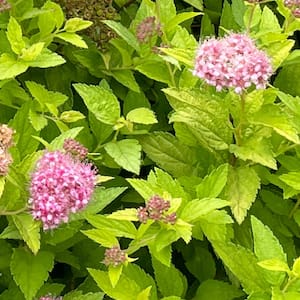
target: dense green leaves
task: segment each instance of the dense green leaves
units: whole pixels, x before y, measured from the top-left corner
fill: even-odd
[[[39,288],[43,285],[44,281],[48,279],[48,272],[52,271],[53,265],[54,256],[51,252],[41,251],[35,256],[24,248],[19,248],[14,250],[11,260],[10,268],[13,276],[16,283],[20,288],[24,295],[26,300],[32,300]]]
[[[232,168],[232,166],[229,170],[227,185],[226,190],[226,195],[227,199],[231,202],[231,209],[234,216],[238,223],[241,224],[246,216],[247,215],[247,211],[255,200],[258,190],[260,186],[260,180],[254,169],[244,166],[246,167]],[[247,184],[245,184],[245,179],[247,179]]]
[[[268,285],[262,275],[260,268],[257,264],[258,261],[254,254],[249,250],[231,243],[226,243],[214,242],[213,246],[216,252],[225,264],[235,276],[236,276],[243,286],[244,290],[249,294],[260,291],[262,292],[268,289]]]
[[[228,112],[221,99],[207,95],[204,91],[190,90],[183,90],[179,91],[174,89],[165,89],[164,91],[168,96],[168,100],[175,111],[172,115],[170,119],[171,122],[176,122],[188,124],[189,129],[201,145],[211,150],[213,149],[222,150],[227,149],[231,139],[231,131],[228,122]]]
[[[162,132],[155,132],[155,133],[139,138],[141,144],[143,149],[149,157],[161,167],[175,176],[178,177],[186,175],[190,175],[194,171],[193,166],[196,162],[196,154],[193,150],[181,143],[175,137],[170,134]]]
[[[89,111],[93,113],[98,120],[106,124],[114,125],[120,116],[120,109],[118,101],[115,95],[111,91],[100,86],[89,86],[85,84],[73,84],[76,90],[83,99]]]
[[[111,142],[105,145],[105,149],[110,156],[114,159],[116,163],[125,169],[136,174],[139,174],[140,166],[141,147],[137,140],[131,139],[127,139],[129,140],[124,140],[115,142]]]

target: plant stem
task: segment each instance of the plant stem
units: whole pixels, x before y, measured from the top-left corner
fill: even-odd
[[[285,293],[293,282],[294,282],[298,279],[295,275],[295,277],[290,277],[287,282],[282,291],[282,293]]]
[[[253,19],[254,13],[254,12],[256,8],[257,3],[254,3],[250,12],[249,20],[247,26],[246,31],[249,35],[250,31],[251,25]]]
[[[20,209],[15,211],[4,211],[6,210],[2,211],[0,209],[0,215],[16,215],[26,210],[27,208],[27,206]]]
[[[289,218],[292,218],[294,214],[298,208],[300,204],[300,196],[298,195],[296,204],[294,206],[289,215]]]
[[[235,129],[235,135],[236,143],[239,147],[241,145],[242,141],[242,133],[243,125],[245,122],[245,95],[246,94],[242,93],[240,99],[241,99],[241,103],[240,118],[239,123]]]

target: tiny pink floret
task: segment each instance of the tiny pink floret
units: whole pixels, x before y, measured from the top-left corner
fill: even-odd
[[[62,223],[68,222],[70,213],[75,213],[84,208],[91,198],[96,182],[96,171],[91,164],[79,161],[69,154],[57,151],[46,152],[37,163],[36,168],[31,177],[30,194],[29,204],[31,208],[31,212],[34,219],[42,221],[44,230],[54,229]]]
[[[201,43],[197,51],[193,73],[194,75],[199,77],[205,81],[209,85],[215,86],[217,91],[220,91],[224,88],[233,88],[235,92],[239,94],[249,87],[253,85],[258,89],[262,89],[265,88],[269,78],[273,72],[270,59],[264,51],[258,49],[252,39],[247,34],[241,34],[233,33],[221,39],[211,38]]]

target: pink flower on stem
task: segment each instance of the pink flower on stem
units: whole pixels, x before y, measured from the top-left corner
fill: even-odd
[[[113,247],[105,250],[105,251],[103,263],[107,266],[112,266],[116,267],[122,264],[126,261],[126,254],[124,250],[121,250],[119,246],[115,246]]]
[[[69,153],[75,157],[79,158],[80,160],[84,160],[86,157],[88,153],[88,149],[78,142],[76,140],[69,138],[64,141],[63,147],[66,152]]]
[[[88,203],[92,195],[96,181],[96,172],[92,164],[82,162],[72,156],[68,153],[64,153],[59,151],[45,152],[41,159],[37,163],[36,168],[31,177],[29,206],[31,207],[31,212],[34,219],[42,221],[44,230],[53,229],[57,227],[62,223],[68,222],[70,213],[75,213],[84,208]]]
[[[168,223],[172,225],[174,225],[176,222],[177,217],[175,212],[174,212],[170,214],[167,213],[170,208],[170,202],[165,200],[159,196],[155,195],[150,198],[146,205],[146,207],[141,207],[137,209],[137,216],[140,222],[146,224],[149,218],[150,219],[156,221],[163,221],[164,223]]]
[[[220,91],[224,88],[233,88],[235,92],[239,94],[246,89],[253,85],[258,89],[262,89],[265,88],[269,78],[272,74],[272,68],[270,60],[266,53],[258,49],[253,41],[248,35],[244,34],[231,33],[230,35],[219,39],[211,38],[201,43],[196,54],[195,63],[193,74],[201,78],[208,84],[216,87],[217,91]]]

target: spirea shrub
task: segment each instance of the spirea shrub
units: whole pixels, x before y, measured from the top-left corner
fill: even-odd
[[[138,0],[51,0],[0,0],[0,125],[0,179],[0,300],[235,300],[300,300],[300,121],[300,73],[298,1],[273,0]]]
[[[70,213],[75,213],[84,208],[90,200],[96,183],[96,171],[92,164],[80,161],[75,157],[68,153],[64,153],[60,151],[54,151],[44,153],[37,163],[36,167],[31,176],[29,206],[30,204],[31,213],[34,219],[42,221],[44,230],[54,229],[62,223],[68,223]]]
[[[207,84],[215,86],[218,92],[225,88],[233,88],[236,93],[240,93],[252,85],[259,89],[265,88],[269,78],[272,74],[272,67],[270,59],[265,52],[257,48],[253,40],[246,34],[232,33],[220,39],[211,38],[200,43],[195,60],[195,66],[193,72],[194,75],[199,77],[204,80]]]

